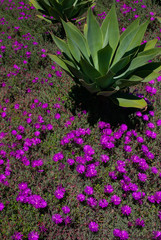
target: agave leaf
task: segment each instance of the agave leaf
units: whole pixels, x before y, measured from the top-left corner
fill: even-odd
[[[41,19],[42,19],[49,23],[52,23],[52,21],[40,15],[35,15],[38,17]]]
[[[133,86],[138,84],[138,83],[142,82],[143,78],[140,77],[135,75],[132,75],[131,78],[127,79],[120,79],[115,82],[113,86],[114,87],[118,86],[120,89],[127,87]]]
[[[43,8],[39,5],[37,1],[33,0],[29,0],[30,3],[33,4],[34,7],[38,10],[43,10]]]
[[[124,37],[125,39],[127,35],[129,35],[130,32],[139,27],[139,23],[140,19],[138,18],[136,19],[134,20],[136,21],[133,21],[121,35],[120,38],[120,42],[123,41]]]
[[[159,39],[154,39],[149,41],[148,41],[145,46],[144,51],[146,51],[150,49],[154,48],[158,40]]]
[[[74,59],[78,62],[80,61],[81,54],[79,49],[77,47],[73,42],[71,39],[68,39],[67,43],[70,51]]]
[[[92,82],[95,82],[95,79],[101,76],[100,72],[95,69],[85,58],[84,60],[81,56],[81,59],[79,63],[81,67],[82,72],[90,78]]]
[[[137,55],[137,57],[132,60],[130,65],[126,71],[120,75],[114,78],[116,79],[121,78],[125,78],[130,74],[134,72],[134,70],[138,70],[136,69],[142,66],[149,60],[153,59],[153,58],[161,53],[161,49],[157,48],[158,49],[154,48],[156,49],[150,49],[146,51],[142,52]]]
[[[70,52],[68,46],[65,41],[55,36],[50,32],[51,36],[52,36],[53,40],[56,44],[61,50],[62,51],[71,59],[72,59],[71,53]]]
[[[116,93],[110,96],[110,98],[115,104],[120,106],[123,107],[127,107],[143,109],[146,107],[147,107],[147,102],[145,100],[131,94],[124,93],[120,92]]]
[[[127,52],[133,49],[139,45],[140,45],[141,42],[145,32],[148,24],[149,24],[149,21],[147,21],[140,26],[136,28],[134,28],[120,40],[120,44],[117,50],[113,63],[113,65],[120,60],[121,57]]]
[[[147,76],[153,72],[153,71],[158,72],[160,71],[161,62],[151,62],[149,63],[148,63],[144,65],[143,66],[138,68],[134,71],[133,71],[132,75],[136,75],[143,78],[147,77]],[[130,78],[130,75],[129,76]]]
[[[63,60],[56,56],[57,55],[48,54],[48,55],[51,59],[52,60],[54,61],[61,67],[66,71],[70,73],[72,75],[73,75],[70,71],[66,64],[65,64]]]
[[[65,0],[63,1],[62,2],[62,3],[64,7],[64,8],[68,8],[72,6],[74,4],[75,0],[67,0],[69,1]]]
[[[77,27],[73,25],[73,24],[69,22],[67,23],[62,20],[62,21],[65,31],[67,35],[68,40],[70,39],[73,43],[74,44],[75,44],[77,48],[79,48],[82,53],[86,58],[87,59],[89,60],[89,53],[88,48],[85,37],[83,35],[77,28]]]
[[[88,10],[87,21],[88,29],[87,34],[87,38],[89,49],[90,49],[94,64],[96,69],[98,70],[98,63],[97,52],[101,49],[103,44],[102,33],[100,27],[93,14],[91,9]]]
[[[83,86],[91,93],[95,93],[101,90],[100,89],[97,85],[98,84],[94,83],[89,84],[84,81],[85,80],[80,79],[79,81],[81,82],[82,86]]]
[[[119,91],[119,87],[117,87],[113,90],[109,91],[101,91],[97,93],[98,97],[99,95],[103,96],[108,97]]]
[[[105,47],[108,42],[113,50],[113,53],[111,57],[111,60],[119,41],[120,36],[118,23],[117,18],[115,7],[115,5],[114,4],[104,20],[101,27],[101,31],[103,36],[103,47]],[[95,35],[98,36],[98,34]]]
[[[99,86],[104,89],[104,88],[108,88],[111,84],[112,86],[113,80],[113,76],[116,74],[110,70],[103,76],[101,76],[95,79],[96,83],[97,81],[98,86]]]
[[[112,53],[112,49],[108,43],[105,47],[98,51],[98,64],[99,70],[102,75],[105,75],[107,72],[109,68],[110,61]]]

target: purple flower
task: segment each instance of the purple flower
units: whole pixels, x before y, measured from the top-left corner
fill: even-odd
[[[89,226],[89,230],[93,232],[97,232],[98,231],[98,227],[99,227],[97,223],[95,222],[90,222]]]
[[[99,206],[102,208],[106,208],[108,205],[108,203],[106,199],[101,199],[99,202]]]
[[[140,181],[145,182],[147,179],[147,175],[143,173],[138,173],[138,177]]]
[[[113,231],[113,235],[116,237],[120,237],[121,235],[121,230],[119,229],[114,229]]]
[[[81,174],[85,172],[85,166],[83,165],[79,165],[76,167],[76,171]]]
[[[121,130],[123,131],[127,131],[128,128],[126,124],[122,124],[120,127]]]
[[[121,233],[120,240],[125,240],[129,238],[128,232],[124,230],[122,230]]]
[[[126,146],[125,144],[124,149],[126,152],[131,152],[132,150],[131,146],[127,145]]]
[[[59,224],[63,222],[63,219],[61,215],[59,214],[54,214],[52,217],[52,221],[56,223],[57,224]]]
[[[159,191],[154,194],[155,201],[159,204],[161,201],[161,191]]]
[[[66,188],[58,188],[55,192],[54,194],[57,199],[62,199],[64,196],[66,190],[64,189]]]
[[[101,155],[100,157],[101,161],[106,163],[107,162],[109,161],[109,156],[108,156],[104,154],[105,155]]]
[[[155,167],[151,167],[151,172],[155,174],[159,173],[158,172],[158,169]]]
[[[143,218],[141,221],[141,216],[139,219],[138,217],[135,221],[136,226],[142,227],[146,226],[145,225]]]
[[[70,208],[68,206],[64,206],[63,205],[62,210],[64,213],[64,214],[68,214],[70,212]]]
[[[87,168],[85,176],[90,178],[93,177],[97,176],[97,170],[95,169],[95,165],[93,164],[91,164],[87,166]]]
[[[63,159],[64,157],[64,155],[60,152],[56,153],[53,157],[53,160],[56,162]]]
[[[126,205],[121,208],[122,212],[124,215],[128,215],[131,214],[131,207],[130,207],[127,205]]]
[[[129,189],[134,192],[138,190],[138,186],[137,185],[133,183],[129,183]]]
[[[74,159],[67,159],[67,163],[71,166],[75,163]]]
[[[93,188],[89,186],[86,186],[84,190],[85,193],[89,195],[92,195],[93,193]]]
[[[94,154],[95,152],[95,150],[89,145],[85,145],[83,149],[84,153],[90,156]]]
[[[27,183],[23,182],[18,185],[18,186],[20,190],[24,190],[27,189],[28,186]]]
[[[77,195],[77,200],[81,202],[83,202],[85,199],[85,195],[80,193],[80,194]]]
[[[39,235],[38,232],[33,231],[29,233],[28,236],[28,240],[38,240],[39,239]]]
[[[161,231],[153,231],[153,239],[157,240],[161,240]]]
[[[112,186],[110,185],[105,185],[104,187],[104,191],[105,193],[109,193],[109,194],[113,192],[114,190]]]
[[[70,216],[66,216],[66,218],[64,218],[65,225],[70,224],[72,220]]]
[[[146,195],[145,194],[144,192],[133,192],[132,195],[135,200],[139,200]]]
[[[41,159],[37,160],[34,160],[31,165],[32,167],[36,167],[44,165],[43,164],[43,160]]]
[[[117,178],[116,174],[114,173],[116,172],[109,172],[109,176],[112,180],[116,180]]]
[[[115,205],[119,205],[121,202],[121,198],[116,195],[113,195],[111,198],[111,202]]]
[[[149,196],[148,197],[148,201],[152,203],[155,203],[155,199],[153,195]]]
[[[22,240],[23,235],[19,232],[14,232],[14,235],[12,237],[13,240]]]
[[[2,211],[5,206],[4,205],[1,201],[0,203],[0,211]]]
[[[87,203],[90,207],[95,208],[93,207],[97,206],[97,200],[95,198],[91,197],[89,198],[87,198]]]

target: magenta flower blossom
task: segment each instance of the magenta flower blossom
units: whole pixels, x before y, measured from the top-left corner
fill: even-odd
[[[83,174],[85,171],[85,166],[80,164],[80,166],[79,164],[76,168],[76,171],[81,174]]]
[[[158,172],[158,169],[155,167],[151,167],[151,172],[155,174],[159,173]]]
[[[111,202],[115,205],[119,205],[121,202],[121,198],[116,195],[113,195],[111,198]]]
[[[63,218],[62,217],[60,214],[54,214],[52,217],[52,221],[57,224],[59,224],[63,222]]]
[[[109,176],[112,180],[116,180],[117,178],[116,173],[114,172],[109,172]]]
[[[109,156],[108,156],[104,154],[105,155],[101,155],[100,157],[101,161],[106,163],[107,162],[109,161]]]
[[[0,210],[1,212],[4,208],[5,207],[3,203],[1,201],[0,204]]]
[[[22,240],[23,234],[22,234],[19,232],[14,232],[14,235],[12,237],[13,240]]]
[[[70,224],[72,220],[73,219],[69,216],[66,216],[66,218],[64,218],[64,221],[65,225]]]
[[[84,153],[90,156],[94,154],[95,152],[95,150],[89,145],[85,145],[83,148]]]
[[[87,198],[87,203],[90,207],[95,208],[93,207],[97,206],[97,200],[95,198],[91,197],[89,198]]]
[[[27,183],[23,182],[18,185],[18,186],[20,190],[24,190],[27,189],[28,186]]]
[[[63,205],[62,210],[64,214],[68,214],[70,212],[70,208],[68,206],[64,206]]]
[[[131,207],[130,207],[127,205],[126,205],[122,207],[121,210],[124,215],[128,215],[131,214]]]
[[[105,185],[104,187],[104,191],[105,193],[109,193],[109,194],[113,192],[114,190],[112,186],[110,185]]]
[[[145,225],[143,218],[141,221],[141,216],[139,219],[138,217],[135,221],[136,226],[142,227],[146,226]]]
[[[101,199],[99,202],[99,206],[102,208],[106,208],[108,205],[108,203],[106,199]]]
[[[124,150],[127,152],[132,152],[132,150],[131,146],[127,145],[125,147],[124,145]]]
[[[80,194],[77,195],[77,200],[81,202],[83,202],[85,199],[85,195],[80,193]]]
[[[89,186],[86,186],[84,190],[85,193],[89,195],[92,195],[93,193],[93,188]]]
[[[156,240],[161,240],[161,231],[153,231],[153,239]]]
[[[66,190],[64,189],[66,188],[58,188],[55,192],[54,194],[57,199],[62,199],[64,196]]]
[[[39,235],[38,232],[33,231],[29,233],[28,236],[28,240],[38,240],[39,239]]]
[[[63,159],[64,157],[64,155],[60,152],[56,153],[53,157],[53,161],[57,162],[58,161]]]
[[[43,164],[43,160],[41,159],[37,160],[34,160],[31,165],[32,167],[36,167],[44,165]]]
[[[154,196],[155,201],[159,204],[161,201],[161,191],[159,191],[155,193]]]
[[[89,230],[93,232],[97,232],[98,230],[99,225],[95,222],[91,221],[93,222],[90,222],[89,226]]]
[[[138,179],[143,182],[145,182],[147,179],[147,175],[143,173],[138,173]]]

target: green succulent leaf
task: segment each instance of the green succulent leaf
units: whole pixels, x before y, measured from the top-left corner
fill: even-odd
[[[64,62],[64,61],[55,55],[49,54],[48,55],[51,59],[52,60],[54,61],[61,67],[66,71],[70,73],[72,76],[72,74],[65,63]]]
[[[69,23],[67,23],[63,21],[62,21],[64,28],[66,32],[68,41],[69,41],[69,38],[71,42],[72,41],[75,46],[79,49],[86,58],[87,59],[89,60],[89,52],[85,37],[83,35],[77,28],[77,27],[73,25],[74,24],[67,22]]]
[[[120,36],[118,23],[117,18],[115,7],[115,5],[114,4],[104,20],[101,27],[101,31],[103,36],[103,47],[105,47],[109,42],[109,44],[113,50],[113,55],[112,53],[111,59],[115,52],[117,46],[119,42]],[[95,35],[98,36],[98,34]]]
[[[88,44],[93,60],[95,67],[98,71],[98,61],[97,52],[102,48],[103,42],[102,33],[100,27],[93,14],[91,9],[88,10],[87,21],[88,29],[87,34],[87,38]]]
[[[38,10],[43,10],[43,9],[38,3],[36,0],[29,0],[30,3]]]
[[[35,15],[38,17],[43,20],[44,20],[49,23],[52,23],[52,21],[40,15]]]
[[[147,107],[147,102],[145,100],[131,94],[123,93],[120,92],[113,94],[110,98],[115,104],[121,106],[121,107],[134,108],[145,109],[143,108]]]
[[[90,83],[92,84],[87,83],[82,79],[80,79],[80,81],[82,85],[83,86],[91,93],[95,93],[99,91],[100,91],[100,89],[97,85],[96,83]]]
[[[98,67],[101,74],[104,75],[106,74],[109,68],[111,56],[112,54],[112,49],[108,43],[105,47],[98,51]]]

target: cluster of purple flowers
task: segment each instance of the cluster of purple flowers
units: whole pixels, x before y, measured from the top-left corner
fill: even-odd
[[[113,235],[116,237],[117,237],[121,240],[125,240],[129,238],[128,232],[127,231],[118,229],[114,229],[113,231]]]
[[[82,144],[83,143],[83,139],[79,137],[81,136],[90,135],[91,131],[88,127],[87,129],[82,128],[78,128],[80,129],[73,130],[61,139],[60,143],[61,145],[65,145],[72,142],[72,141],[78,144]]]
[[[148,201],[152,203],[158,203],[158,205],[161,201],[161,191],[159,191],[154,194],[155,195],[148,196]]]
[[[22,183],[19,184],[19,189],[20,191],[16,199],[16,200],[21,202],[24,203],[32,204],[34,207],[38,209],[39,208],[45,208],[47,206],[47,202],[43,199],[42,198],[41,196],[37,195],[32,195],[31,189],[29,188],[28,187],[27,183],[22,182]]]

